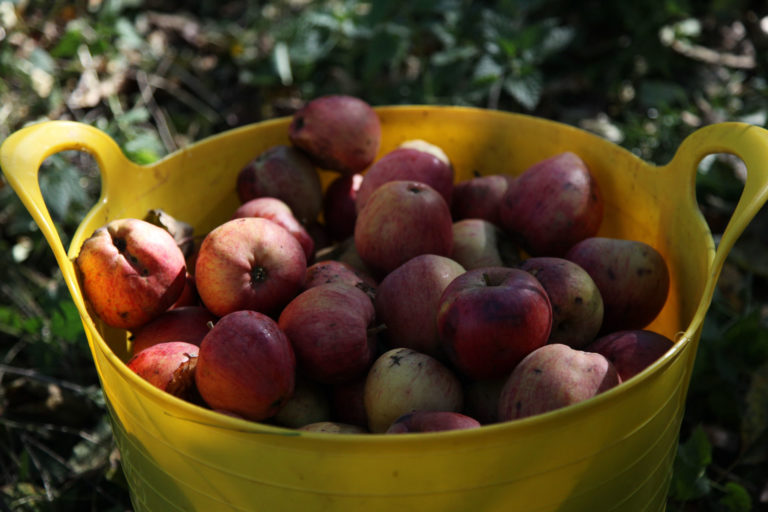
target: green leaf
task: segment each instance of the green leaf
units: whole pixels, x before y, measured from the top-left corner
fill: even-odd
[[[51,330],[58,336],[70,343],[83,339],[84,335],[84,331],[81,318],[77,309],[72,300],[60,302],[57,310],[54,310],[51,317]]]
[[[719,504],[723,506],[727,512],[748,512],[752,510],[752,500],[749,494],[744,487],[734,482],[728,482],[724,487],[725,495],[719,500]]]
[[[542,79],[540,75],[535,72],[522,77],[516,77],[512,76],[504,80],[503,87],[505,91],[509,94],[527,110],[533,110],[539,102],[542,90]]]
[[[68,29],[59,40],[56,46],[51,50],[50,55],[56,58],[70,58],[75,56],[80,45],[84,42],[84,38],[82,32],[79,28],[68,28]]]
[[[670,491],[670,495],[675,499],[681,501],[687,501],[709,495],[711,488],[711,483],[706,474],[707,467],[712,461],[711,445],[703,429],[699,426],[694,429],[689,438],[678,446],[678,450],[674,464],[674,471]]]
[[[746,450],[765,433],[768,428],[768,362],[766,362],[752,374],[750,385],[746,394],[745,399],[746,409],[742,418],[740,433],[743,446]]]

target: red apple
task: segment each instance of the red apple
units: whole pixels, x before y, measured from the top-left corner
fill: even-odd
[[[354,227],[357,216],[356,199],[358,191],[363,181],[363,174],[356,173],[350,176],[340,176],[330,182],[325,192],[323,206],[324,219],[327,231],[334,240],[342,240],[354,234]]]
[[[241,203],[245,203],[253,199],[263,197],[272,197],[285,202],[299,221],[304,224],[316,220],[322,209],[323,192],[319,176],[315,167],[306,155],[294,147],[285,145],[278,145],[268,149],[246,165],[238,174],[236,184],[237,192]]]
[[[373,299],[377,286],[377,282],[369,275],[359,270],[344,262],[333,260],[325,260],[314,263],[307,268],[307,273],[304,288],[308,289],[315,286],[331,283],[341,283],[356,287],[367,293]]]
[[[385,432],[391,434],[430,432],[470,429],[482,426],[476,419],[461,413],[449,411],[415,411],[406,414],[396,419]]]
[[[381,137],[381,124],[377,114],[366,101],[356,97],[347,95],[329,95],[316,98],[310,101],[294,113],[289,129],[289,138],[292,144],[306,153],[315,164],[323,169],[336,171],[344,175],[350,175],[361,172],[371,164],[378,153]]]
[[[181,293],[178,298],[170,307],[172,309],[191,306],[200,306],[200,300],[197,291],[193,274],[189,272],[190,267],[187,264],[187,270],[185,274],[185,285]]]
[[[371,165],[365,174],[361,185],[356,195],[356,209],[358,213],[362,210],[373,192],[384,183],[398,180],[425,182],[440,194],[448,205],[450,205],[453,188],[454,172],[452,166],[431,153],[410,147],[398,147],[387,153]]]
[[[174,239],[165,229],[139,219],[126,218],[112,221],[96,230],[82,245],[75,261],[84,295],[97,317],[110,326],[127,329],[134,329],[148,322],[169,308],[180,297],[186,282],[186,267],[184,255]]]
[[[376,189],[358,216],[354,236],[354,244],[362,261],[376,272],[383,274],[388,273],[415,256],[423,254],[450,255],[453,245],[453,228],[449,207],[441,195],[428,185],[420,182],[399,180],[385,183]]]
[[[498,417],[501,422],[535,415],[554,410],[583,401],[619,384],[620,378],[614,366],[601,354],[577,350],[562,344],[547,344],[530,353],[514,369],[505,383],[499,399]]]
[[[331,402],[332,416],[334,420],[343,423],[362,426],[367,428],[368,422],[364,401],[364,394],[366,375],[361,376],[363,377],[335,385],[331,387]]]
[[[322,383],[331,384],[349,381],[359,377],[367,371],[375,357],[376,339],[369,332],[375,317],[373,304],[368,295],[357,287],[339,283],[329,283],[310,288],[301,293],[285,306],[279,317],[279,325],[289,338],[296,354],[299,371],[310,379]]]
[[[188,400],[196,393],[194,376],[198,360],[199,346],[179,341],[170,341],[157,344],[137,353],[128,362],[128,367],[141,377],[158,388],[182,399]]]
[[[446,287],[440,300],[436,318],[442,345],[449,358],[462,373],[471,378],[481,380],[498,378],[510,372],[527,354],[546,343],[550,333],[552,322],[552,309],[546,292],[540,283],[530,274],[520,269],[501,267],[489,267],[471,270],[457,277]]]
[[[616,368],[623,382],[639,373],[666,353],[674,344],[672,340],[661,334],[647,330],[623,330],[602,336],[587,346],[584,350],[599,353],[606,357]]]
[[[438,356],[440,343],[435,319],[440,298],[444,290],[453,279],[466,271],[461,265],[449,258],[432,254],[425,254],[414,257],[392,271],[381,282],[377,290],[375,301],[377,319],[386,325],[386,338],[390,348],[405,347],[434,356]]]
[[[577,155],[571,152],[564,152],[537,163],[529,168],[509,184],[499,207],[499,219],[501,227],[527,252],[533,256],[563,256],[568,249],[579,241],[595,235],[602,221],[603,213],[603,200],[597,183],[584,161]]]
[[[506,374],[504,377],[490,380],[472,380],[464,382],[464,414],[476,419],[482,424],[489,424],[498,422],[498,404],[501,391],[506,381]]]
[[[604,237],[590,237],[578,243],[569,250],[565,258],[577,264],[587,272],[596,284],[604,304],[604,316],[600,334],[606,334],[618,330],[643,329],[660,313],[667,299],[670,281],[669,272],[665,259],[655,248],[641,241]]]
[[[143,350],[158,343],[172,341],[182,341],[199,346],[203,339],[210,329],[209,323],[217,321],[217,317],[205,308],[200,306],[186,306],[167,310],[151,321],[132,331],[131,336],[133,354],[137,354]]]
[[[195,276],[198,292],[205,306],[218,317],[238,310],[251,309],[270,315],[278,313],[303,287],[307,268],[305,252],[296,238],[278,224],[263,218],[241,218],[228,221],[211,230],[203,240],[196,262]]]
[[[291,344],[276,322],[266,315],[255,311],[244,310],[233,312],[222,317],[213,327],[203,340],[200,346],[195,381],[203,400],[213,409],[229,411],[251,421],[261,421],[275,415],[294,392],[295,380],[295,357]]]
[[[288,204],[281,200],[273,197],[262,197],[247,201],[238,207],[233,214],[232,219],[251,217],[265,218],[274,222],[284,228],[294,236],[301,245],[305,253],[306,261],[311,261],[314,257],[314,253],[315,245],[314,240],[307,230],[294,215]]]
[[[492,174],[490,175],[478,176],[458,183],[454,185],[451,207],[454,220],[459,220],[472,218],[485,220],[496,225],[500,225],[499,206],[507,190],[510,183],[515,178],[511,175],[503,174]]]
[[[364,400],[370,431],[376,433],[384,433],[396,419],[404,414],[417,410],[437,410],[459,412],[463,405],[463,392],[461,383],[453,371],[431,356],[406,348],[396,348],[388,351],[377,358],[367,375],[364,392]]]

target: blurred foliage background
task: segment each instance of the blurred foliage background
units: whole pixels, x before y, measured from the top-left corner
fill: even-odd
[[[110,134],[134,162],[149,163],[200,139],[237,126],[294,112],[304,101],[329,92],[357,95],[372,104],[440,104],[467,105],[532,114],[591,130],[656,164],[667,162],[686,135],[705,124],[735,120],[766,127],[768,112],[768,7],[763,0],[651,0],[635,2],[540,0],[281,1],[203,0],[192,3],[175,0],[0,0],[0,140],[27,124],[48,119],[71,119],[95,125]],[[48,246],[6,181],[0,181],[0,511],[119,511],[131,508],[96,374],[79,318]],[[768,227],[762,211],[738,242],[724,270],[703,333],[668,500],[670,511],[755,511],[768,509],[768,296],[766,292]],[[39,174],[45,197],[65,244],[99,193],[100,173],[89,155],[67,151],[48,158]],[[737,202],[746,170],[737,158],[714,154],[702,161],[696,183],[699,202],[716,240]]]

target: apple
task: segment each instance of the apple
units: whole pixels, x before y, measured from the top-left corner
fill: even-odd
[[[446,204],[450,205],[454,179],[454,172],[453,167],[430,152],[410,147],[397,147],[384,155],[372,164],[364,175],[363,180],[356,195],[356,209],[358,213],[362,210],[373,192],[384,183],[397,180],[416,181],[428,184],[444,198]]]
[[[481,380],[498,378],[510,372],[527,354],[546,343],[552,326],[552,308],[546,292],[540,283],[529,273],[519,269],[504,267],[487,267],[470,270],[455,278],[445,289],[440,299],[436,319],[442,346],[449,358],[461,373],[471,378]]]
[[[209,323],[215,322],[218,318],[205,308],[201,306],[187,306],[170,309],[162,313],[156,318],[132,331],[130,336],[133,354],[137,354],[148,347],[162,342],[175,341],[182,341],[199,346],[203,339],[210,329]]]
[[[310,423],[297,429],[301,431],[335,434],[365,434],[369,432],[362,426],[350,424],[346,424],[342,422],[326,421],[319,421],[321,422]]]
[[[452,166],[450,159],[442,148],[434,144],[422,139],[409,139],[402,142],[397,146],[400,148],[407,148],[414,149],[429,153],[447,165]]]
[[[341,261],[331,260],[325,260],[314,263],[307,268],[306,278],[304,288],[306,289],[323,284],[334,283],[343,283],[358,288],[366,293],[373,300],[375,296],[377,287],[377,282],[369,275]]]
[[[290,340],[296,355],[299,371],[310,379],[325,384],[334,384],[352,380],[361,376],[368,370],[375,356],[376,338],[368,332],[375,320],[375,310],[370,297],[359,288],[341,283],[329,283],[312,287],[300,293],[282,310],[277,323]]]
[[[334,420],[343,423],[362,426],[367,428],[368,422],[364,401],[364,395],[365,383],[367,375],[364,375],[359,378],[349,381],[331,386],[331,402],[332,416]]]
[[[585,269],[572,261],[556,257],[531,257],[522,262],[519,268],[529,272],[539,281],[547,292],[553,311],[553,324],[548,343],[562,343],[572,347],[582,349],[594,340],[600,329],[603,321],[604,307],[601,294],[595,283]]]
[[[353,235],[355,222],[357,217],[356,199],[358,191],[363,181],[363,175],[357,173],[349,176],[339,176],[331,181],[325,191],[323,206],[323,214],[327,231],[333,240],[342,240]]]
[[[200,302],[195,283],[194,275],[189,271],[190,267],[188,265],[185,274],[185,285],[177,300],[170,306],[170,309],[192,306],[199,306]]]
[[[303,151],[320,168],[337,172],[343,175],[350,175],[361,172],[373,162],[378,152],[381,140],[381,125],[378,115],[369,104],[360,98],[347,95],[328,95],[312,99],[294,113],[289,128],[289,138],[292,144]]]
[[[237,194],[242,204],[256,198],[273,197],[286,203],[299,222],[305,224],[317,219],[322,209],[323,193],[320,179],[315,167],[306,155],[296,148],[288,145],[277,145],[268,149],[251,161],[238,172],[236,183]]]
[[[306,276],[307,263],[304,250],[294,236],[284,228],[268,219],[251,217],[230,220],[216,227],[207,234],[202,243],[196,261],[195,276],[198,292],[204,305],[214,314],[220,317],[239,310],[250,309],[270,315],[276,314],[302,289]]]
[[[672,340],[662,334],[648,330],[622,330],[602,336],[587,346],[584,350],[599,353],[606,357],[616,368],[622,381],[626,381],[649,366],[667,352],[675,344]]]
[[[252,421],[261,421],[274,416],[293,395],[295,385],[296,369],[295,357],[291,343],[273,319],[257,311],[243,310],[226,314],[213,326],[200,345],[195,380],[199,393],[207,405],[213,409],[228,411]]]
[[[506,381],[506,375],[500,378],[487,380],[469,380],[464,383],[464,414],[474,418],[482,424],[489,424],[498,422],[498,404],[501,391]]]
[[[430,186],[421,182],[396,180],[385,183],[376,189],[370,197],[364,208],[359,212],[354,234],[354,244],[361,260],[376,273],[385,275],[412,258],[422,254],[432,254],[447,256],[451,253],[453,242],[452,221],[449,208],[443,197]]]
[[[450,411],[415,411],[406,414],[398,418],[390,425],[386,431],[387,434],[415,433],[470,429],[482,426],[476,419],[461,413]]]
[[[446,257],[433,254],[423,254],[410,259],[389,273],[380,283],[376,291],[375,303],[377,319],[386,325],[385,334],[389,348],[405,347],[437,357],[439,353],[440,342],[435,320],[439,301],[443,291],[453,279],[466,271],[458,262]]]
[[[180,341],[170,341],[156,344],[136,353],[128,362],[127,366],[138,375],[156,387],[172,395],[189,401],[196,394],[194,376],[198,360],[199,346]]]
[[[498,415],[500,422],[522,418],[554,410],[586,400],[619,384],[620,378],[614,366],[601,354],[574,349],[564,344],[547,344],[533,351],[518,364],[509,376],[500,393]]]
[[[466,218],[453,222],[453,247],[450,257],[459,263],[467,270],[484,267],[510,266],[516,266],[521,260],[519,249],[507,234],[496,225],[484,219],[476,218]]]
[[[330,400],[327,390],[316,383],[297,377],[294,388],[294,392],[272,419],[276,424],[290,428],[298,428],[308,424],[323,421],[330,421]]]
[[[586,164],[579,156],[571,152],[563,152],[539,162],[528,168],[519,176],[510,182],[499,206],[499,221],[502,228],[531,256],[563,256],[568,249],[579,241],[595,235],[603,219],[603,199],[597,183]]]
[[[460,412],[463,405],[463,392],[461,383],[452,370],[433,357],[408,348],[396,348],[387,351],[378,357],[367,374],[364,391],[364,400],[369,429],[373,433],[384,433],[394,421],[404,414],[418,410],[435,410]]]
[[[499,206],[510,184],[514,179],[513,175],[501,174],[492,174],[473,177],[454,185],[451,207],[454,220],[470,219],[471,218],[482,219],[500,226]]]
[[[108,325],[118,328],[134,329],[150,321],[166,310],[179,298],[186,284],[186,265],[184,255],[171,234],[162,228],[140,219],[126,218],[112,221],[94,231],[92,235],[84,241],[74,262],[79,276],[84,295],[96,316]]]
[[[600,292],[604,305],[604,316],[600,334],[606,334],[619,330],[642,329],[654,320],[665,304],[668,295],[670,279],[665,259],[655,248],[641,241],[606,237],[591,237],[578,243],[569,250],[565,258],[581,266],[592,278]]]
[[[239,206],[232,215],[232,219],[251,217],[264,218],[272,221],[284,228],[295,237],[302,247],[308,262],[314,258],[315,246],[314,240],[307,230],[294,215],[288,204],[281,200],[273,197],[260,197],[248,201]]]

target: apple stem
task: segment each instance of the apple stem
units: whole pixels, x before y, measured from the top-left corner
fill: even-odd
[[[383,323],[376,326],[369,328],[367,331],[368,336],[373,336],[378,334],[381,332],[385,331],[387,328],[386,324],[383,324]]]

